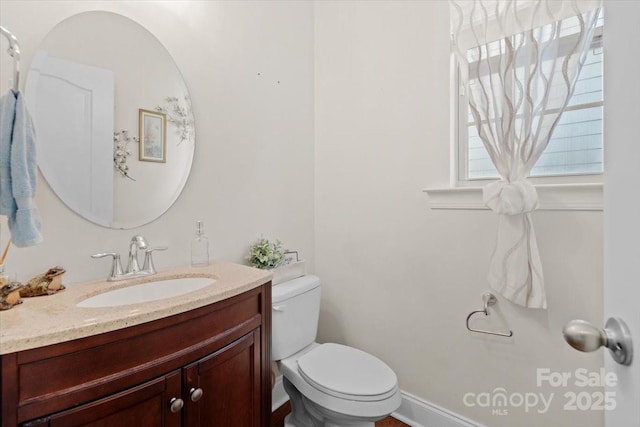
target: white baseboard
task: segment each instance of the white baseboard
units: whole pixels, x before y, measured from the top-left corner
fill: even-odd
[[[421,399],[409,393],[402,391],[402,402],[400,407],[396,412],[392,413],[393,417],[413,427],[486,427],[475,422],[436,405]]]
[[[280,374],[276,379],[275,385],[272,391],[272,412],[273,412],[286,403],[289,399],[289,398],[284,389],[282,378],[284,378]]]

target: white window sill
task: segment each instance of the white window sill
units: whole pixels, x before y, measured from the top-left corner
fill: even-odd
[[[603,211],[603,183],[580,183],[578,184],[545,184],[535,185],[540,201],[540,210]],[[482,187],[454,187],[447,188],[423,189],[429,196],[430,209],[467,210],[488,210],[482,200]]]

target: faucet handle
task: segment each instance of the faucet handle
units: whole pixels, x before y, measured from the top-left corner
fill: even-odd
[[[122,276],[123,272],[120,257],[120,255],[116,253],[97,253],[90,256],[95,259],[111,256],[113,257],[112,268],[111,266],[111,271],[106,281],[112,281],[116,280]]]
[[[156,270],[153,263],[152,254],[155,251],[163,251],[169,248],[166,246],[161,246],[159,247],[149,248],[145,249],[145,257],[143,267],[143,271],[149,274],[155,274]]]

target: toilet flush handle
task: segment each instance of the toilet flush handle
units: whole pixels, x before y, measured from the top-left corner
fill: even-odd
[[[275,311],[280,312],[284,312],[286,307],[286,305],[280,305],[276,306],[272,306],[272,309]]]

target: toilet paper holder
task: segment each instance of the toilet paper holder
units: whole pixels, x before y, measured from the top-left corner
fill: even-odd
[[[484,304],[484,308],[480,310],[476,310],[472,312],[467,316],[466,321],[466,327],[469,331],[473,332],[506,337],[512,337],[513,333],[510,329],[508,333],[489,331],[480,329],[470,328],[469,322],[472,316],[477,313],[484,313],[487,317],[489,314],[489,307],[497,303],[497,298],[491,293],[487,292],[482,295],[483,300]]]

